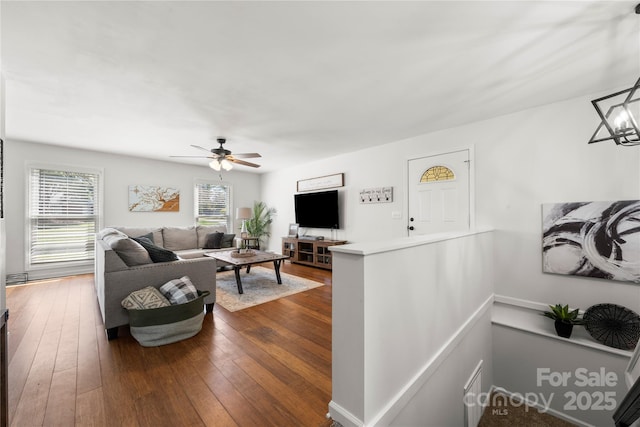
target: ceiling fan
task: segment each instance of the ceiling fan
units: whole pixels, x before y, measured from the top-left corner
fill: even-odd
[[[207,158],[212,159],[209,165],[212,169],[219,171],[223,169],[227,171],[232,169],[232,163],[256,168],[260,167],[260,165],[239,159],[244,158],[254,158],[261,157],[261,155],[257,153],[242,153],[234,154],[229,150],[223,148],[223,143],[224,145],[227,139],[221,137],[216,140],[220,144],[218,148],[207,149],[197,145],[191,145],[192,147],[209,152],[209,156],[169,156],[174,157]]]

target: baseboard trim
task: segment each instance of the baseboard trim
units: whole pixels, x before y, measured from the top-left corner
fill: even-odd
[[[344,408],[332,400],[329,404],[329,414],[332,420],[338,423],[344,427],[364,427],[364,422]]]
[[[89,274],[94,273],[94,269],[93,264],[89,266],[81,267],[73,267],[62,269],[58,269],[50,270],[52,269],[32,270],[28,271],[28,280],[31,281],[48,279],[52,279],[61,277],[65,277],[74,275]]]
[[[545,410],[549,414],[555,417],[576,425],[582,427],[595,427],[594,425],[586,423],[584,421],[577,419],[559,411],[552,409],[554,408],[549,408]],[[513,393],[503,388],[492,385],[490,389],[490,393],[496,392],[501,393],[505,395],[514,400],[522,401],[521,395]],[[524,399],[524,401],[527,405],[540,411],[545,409],[537,402],[532,402],[528,400]]]
[[[539,302],[528,300],[521,299],[498,294],[495,294],[495,302],[519,307],[538,311],[542,311],[549,310],[549,306],[545,304]]]
[[[387,426],[399,415],[402,410],[438,369],[475,325],[478,320],[493,306],[494,296],[492,293],[479,307],[439,350],[434,355],[424,366],[418,374],[411,380],[381,410],[366,426]]]

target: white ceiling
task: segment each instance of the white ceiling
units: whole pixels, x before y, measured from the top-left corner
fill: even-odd
[[[640,73],[640,16],[633,13],[636,1],[421,1],[225,2],[215,1],[111,2],[1,1],[2,71],[6,80],[6,137],[167,160],[170,155],[200,155],[190,144],[214,148],[216,136],[227,136],[227,148],[235,152],[261,152],[259,172],[372,146],[581,95],[632,85]],[[206,159],[180,160],[206,165]],[[238,165],[238,170],[255,171]]]

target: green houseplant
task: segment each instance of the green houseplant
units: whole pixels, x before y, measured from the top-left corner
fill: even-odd
[[[276,213],[276,208],[268,208],[264,202],[254,201],[252,212],[252,217],[246,221],[246,225],[247,231],[251,237],[258,238],[258,246],[261,245],[263,237],[269,237],[271,234],[269,230],[269,226],[273,221],[273,217]]]
[[[568,338],[571,336],[572,330],[574,325],[580,325],[585,323],[579,316],[579,309],[569,310],[569,305],[556,304],[555,306],[549,305],[551,311],[546,311],[541,314],[544,316],[553,319],[555,328],[558,335],[562,337]]]

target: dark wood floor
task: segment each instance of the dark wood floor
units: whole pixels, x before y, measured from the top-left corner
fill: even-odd
[[[327,271],[286,263],[281,271],[323,282],[327,285],[248,309],[232,313],[217,305],[212,313],[206,315],[202,331],[193,338],[169,345],[151,348],[140,347],[123,327],[117,340],[106,341],[95,294],[92,274],[7,287],[7,305],[9,309],[9,409],[11,426],[69,426],[328,426],[332,423],[325,418],[331,396],[331,274]]]

